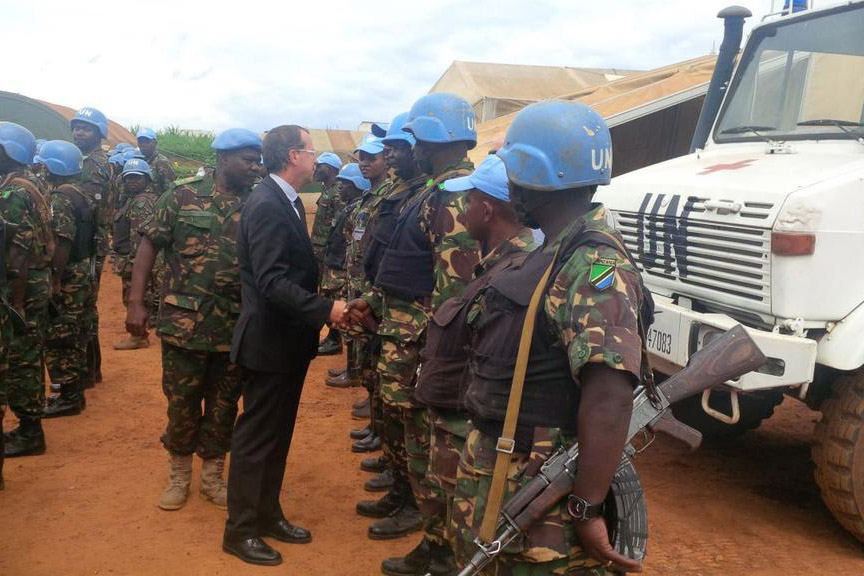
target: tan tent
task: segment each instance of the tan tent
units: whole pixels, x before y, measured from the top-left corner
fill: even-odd
[[[471,103],[479,123],[516,111],[533,102],[554,97],[618,79],[633,72],[629,70],[519,65],[454,61],[430,90],[430,92],[450,92],[463,97]]]
[[[310,134],[314,148],[316,153],[331,152],[338,154],[343,162],[353,162],[353,152],[367,134],[365,132],[342,130],[310,129]]]
[[[0,92],[0,119],[15,122],[28,128],[38,138],[71,140],[69,122],[76,112],[73,108],[33,99],[16,93]],[[109,120],[109,130],[108,139],[102,143],[112,147],[120,142],[135,143],[135,137],[125,128],[119,124]]]
[[[571,92],[558,94],[557,98],[576,100],[590,105],[603,115],[612,130],[613,140],[613,174],[617,175],[664,160],[685,154],[688,150],[717,57],[711,55],[644,72],[636,73],[608,83]],[[515,112],[478,125],[478,146],[469,154],[475,162],[480,161],[489,151],[502,143],[507,129],[515,116]]]

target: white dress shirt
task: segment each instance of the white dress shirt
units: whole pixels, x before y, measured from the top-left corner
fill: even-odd
[[[297,208],[295,203],[298,198],[298,193],[289,183],[277,175],[272,173],[268,174],[277,184],[286,196],[288,199],[291,206],[298,218],[302,221],[302,217]]]

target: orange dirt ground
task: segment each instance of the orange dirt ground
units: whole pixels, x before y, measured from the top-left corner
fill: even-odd
[[[275,544],[286,560],[279,568],[251,567],[221,552],[220,544],[225,515],[195,495],[200,461],[196,459],[192,498],[183,510],[165,513],[155,506],[166,481],[167,457],[158,440],[165,422],[165,404],[160,387],[160,357],[157,339],[148,350],[115,352],[110,344],[124,335],[119,279],[105,272],[101,301],[104,382],[88,393],[88,408],[81,416],[45,421],[48,449],[44,456],[6,460],[6,490],[0,493],[0,576],[182,575],[376,575],[382,557],[406,553],[418,537],[378,543],[365,537],[369,521],[355,515],[354,504],[365,496],[361,483],[368,476],[357,469],[362,456],[351,454],[347,431],[362,424],[350,419],[350,406],[361,392],[329,389],[322,383],[327,368],[340,366],[342,358],[330,357],[315,360],[308,376],[283,491],[283,505],[289,519],[313,531],[313,543],[306,545]],[[637,459],[648,498],[651,534],[645,573],[654,576],[864,574],[864,547],[841,530],[820,502],[809,459],[809,439],[818,414],[789,399],[762,428],[739,439],[689,454],[661,437]],[[6,415],[5,430],[15,426],[14,416]]]

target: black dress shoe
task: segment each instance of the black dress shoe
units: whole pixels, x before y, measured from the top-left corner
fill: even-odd
[[[282,542],[300,544],[311,542],[312,536],[308,530],[293,525],[284,519],[262,528],[261,532],[263,536],[274,538]]]
[[[389,470],[385,470],[385,471],[371,478],[364,483],[364,490],[371,492],[382,492],[390,490],[394,484],[394,480],[392,472]]]
[[[366,437],[353,443],[352,446],[352,452],[358,453],[373,452],[381,449],[381,438],[377,435],[373,433]]]
[[[387,460],[385,456],[382,456],[378,458],[369,458],[362,460],[359,467],[361,471],[376,473],[381,473],[387,469]]]
[[[235,540],[223,539],[222,547],[224,551],[237,557],[250,564],[275,566],[282,563],[282,555],[271,547],[259,537],[250,537],[245,539]]]
[[[373,432],[370,426],[365,427],[360,429],[357,429],[350,431],[349,436],[351,439],[358,440],[365,438]]]

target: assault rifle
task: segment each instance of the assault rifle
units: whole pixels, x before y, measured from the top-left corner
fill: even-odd
[[[657,386],[655,396],[642,386],[635,390],[626,454],[631,455],[637,451],[629,444],[637,435],[664,432],[682,440],[695,449],[701,442],[701,433],[674,419],[669,410],[671,404],[759,368],[767,360],[742,326],[738,324],[692,355],[686,367]],[[474,541],[480,549],[457,576],[476,576],[508,546],[518,541],[534,523],[540,520],[559,502],[571,493],[576,474],[578,443],[567,449],[559,449],[545,462],[536,476],[505,503],[499,518],[495,539],[487,544],[479,540]],[[612,518],[619,524],[610,526],[610,540],[619,552],[643,559],[647,535],[647,518],[643,507],[641,515],[632,513],[634,477],[637,488],[638,500],[644,502],[635,471],[625,455],[612,486],[611,500],[607,498],[607,508],[629,498],[631,510],[613,510]],[[624,500],[614,491],[623,484],[629,486]],[[632,538],[642,538],[642,542],[634,542]]]

